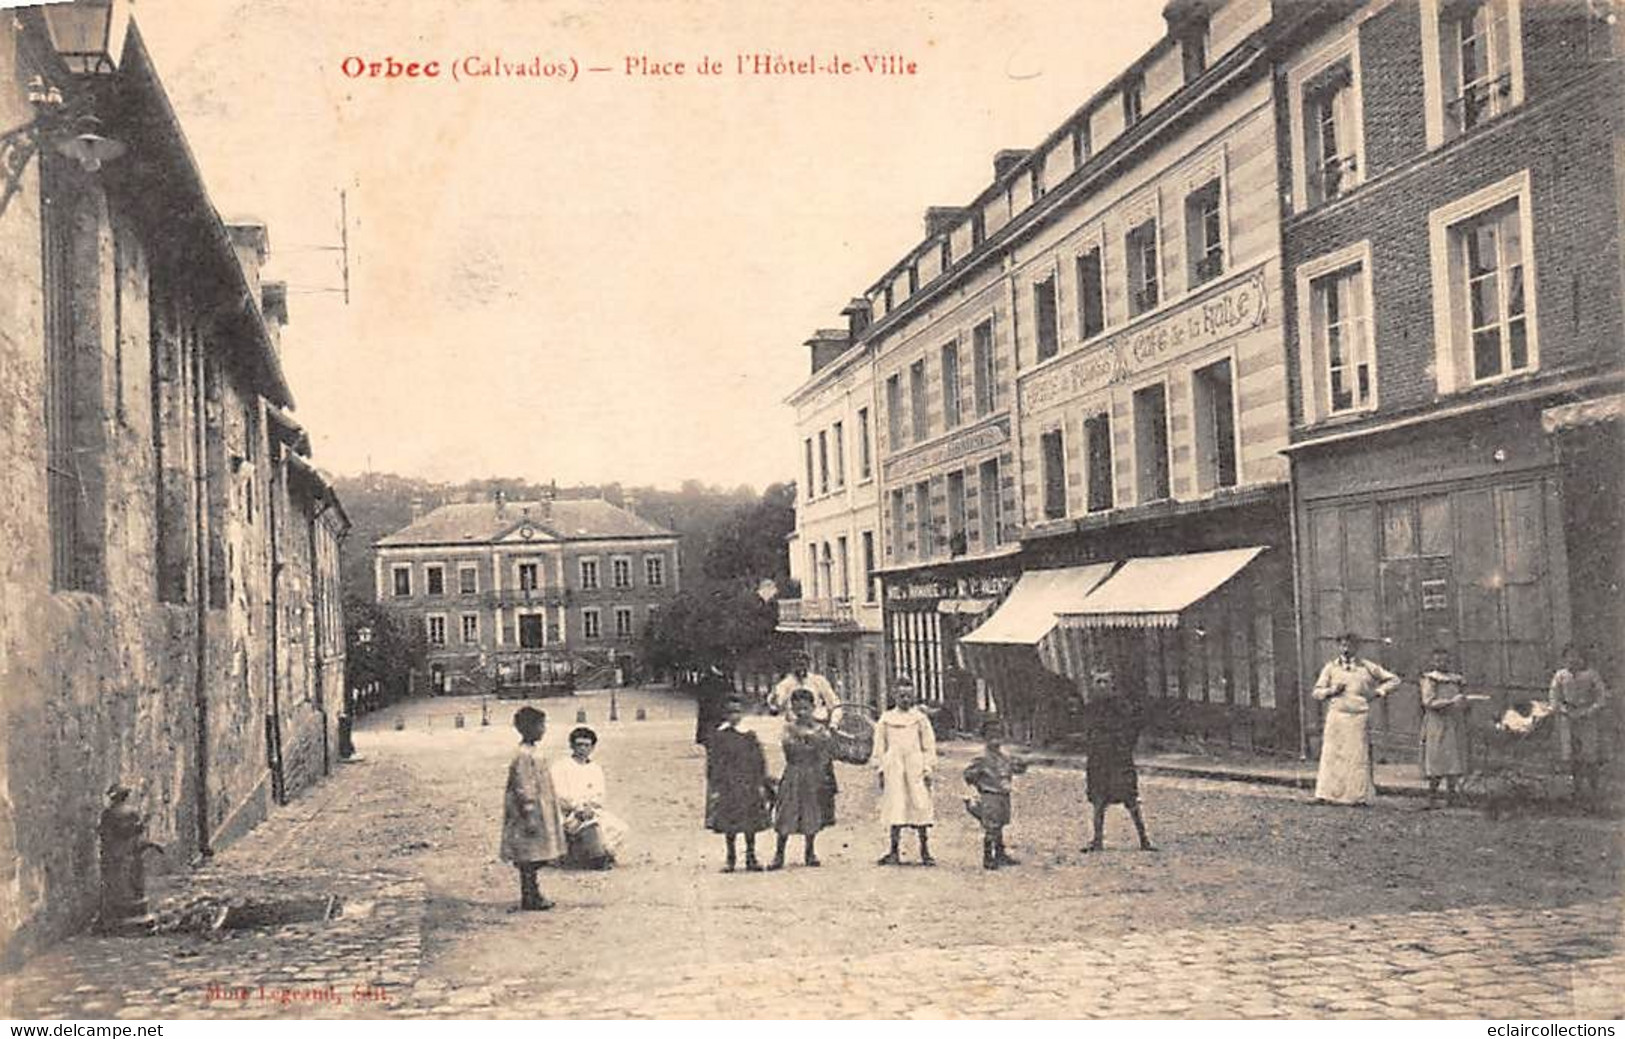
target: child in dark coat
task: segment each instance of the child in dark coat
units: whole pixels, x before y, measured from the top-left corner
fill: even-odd
[[[984,848],[983,867],[990,870],[1005,866],[1019,865],[1019,861],[1007,855],[1002,832],[1012,819],[1011,793],[1013,776],[1026,772],[1026,763],[1007,756],[1001,746],[1001,725],[997,722],[988,722],[984,727],[985,749],[964,771],[964,781],[976,790],[976,796],[964,798],[965,806],[972,816],[978,819],[982,827]]]
[[[730,697],[724,708],[724,721],[704,741],[707,747],[707,789],[705,825],[710,831],[724,834],[726,842],[726,863],[722,872],[736,871],[736,838],[741,833],[745,838],[745,870],[755,872],[763,869],[756,856],[755,835],[770,826],[769,785],[764,754],[758,736],[739,728],[743,713],[742,702]]]

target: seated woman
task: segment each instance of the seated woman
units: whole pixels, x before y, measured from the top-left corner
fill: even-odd
[[[565,864],[582,868],[611,869],[629,831],[624,822],[604,809],[607,783],[601,766],[591,760],[597,741],[596,732],[582,725],[571,731],[569,738],[572,756],[554,761],[550,770],[568,846]]]

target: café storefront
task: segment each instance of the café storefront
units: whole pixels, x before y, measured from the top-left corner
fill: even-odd
[[[947,561],[883,573],[885,639],[892,680],[908,677],[924,704],[951,710],[956,727],[973,728],[975,717],[993,710],[990,687],[963,667],[958,652],[959,639],[979,625],[1016,582],[1019,572],[1013,552],[966,561]]]

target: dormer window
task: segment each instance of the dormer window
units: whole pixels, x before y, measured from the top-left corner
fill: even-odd
[[[1125,128],[1132,127],[1142,119],[1144,82],[1142,76],[1137,74],[1125,80],[1122,89],[1122,99]]]

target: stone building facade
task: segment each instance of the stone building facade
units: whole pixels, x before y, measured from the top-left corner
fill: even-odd
[[[263,226],[226,227],[212,205],[138,30],[114,34],[123,43],[97,73],[76,73],[53,48],[42,8],[21,10],[0,24],[0,123],[7,126],[0,209],[0,409],[0,493],[6,500],[0,575],[0,957],[7,962],[90,920],[97,892],[97,821],[110,785],[127,786],[165,854],[154,866],[173,869],[232,840],[325,770],[343,683],[342,638],[296,673],[291,629],[277,613],[320,622],[323,640],[340,629],[335,543],[346,525],[324,480],[310,469],[298,491],[279,485],[280,444],[267,417],[293,404],[280,361],[279,330],[286,317],[281,287],[259,281],[267,240]],[[92,110],[128,152],[97,167],[59,154],[65,119]],[[272,519],[289,539],[310,547],[301,564],[284,570]],[[297,718],[278,707],[305,703]]]
[[[678,535],[603,500],[505,501],[443,505],[377,542],[375,554],[376,598],[422,633],[427,646],[428,690],[434,694],[483,695],[505,688],[567,688],[577,676],[621,662],[641,665],[641,638],[654,617],[679,592]]]
[[[1346,629],[1373,640],[1369,652],[1399,674],[1416,674],[1435,645],[1451,650],[1472,688],[1495,696],[1494,707],[1542,696],[1566,641],[1588,643],[1610,682],[1621,674],[1621,481],[1625,468],[1620,425],[1625,359],[1621,242],[1625,172],[1625,55],[1608,5],[1499,0],[1457,4],[1426,1],[1332,6],[1302,28],[1276,74],[1283,177],[1290,190],[1283,239],[1293,391],[1291,455],[1298,524],[1304,680]],[[1393,750],[1413,747],[1420,719],[1414,695],[1385,702],[1374,726]],[[1319,728],[1317,712],[1305,727],[1311,742]]]

